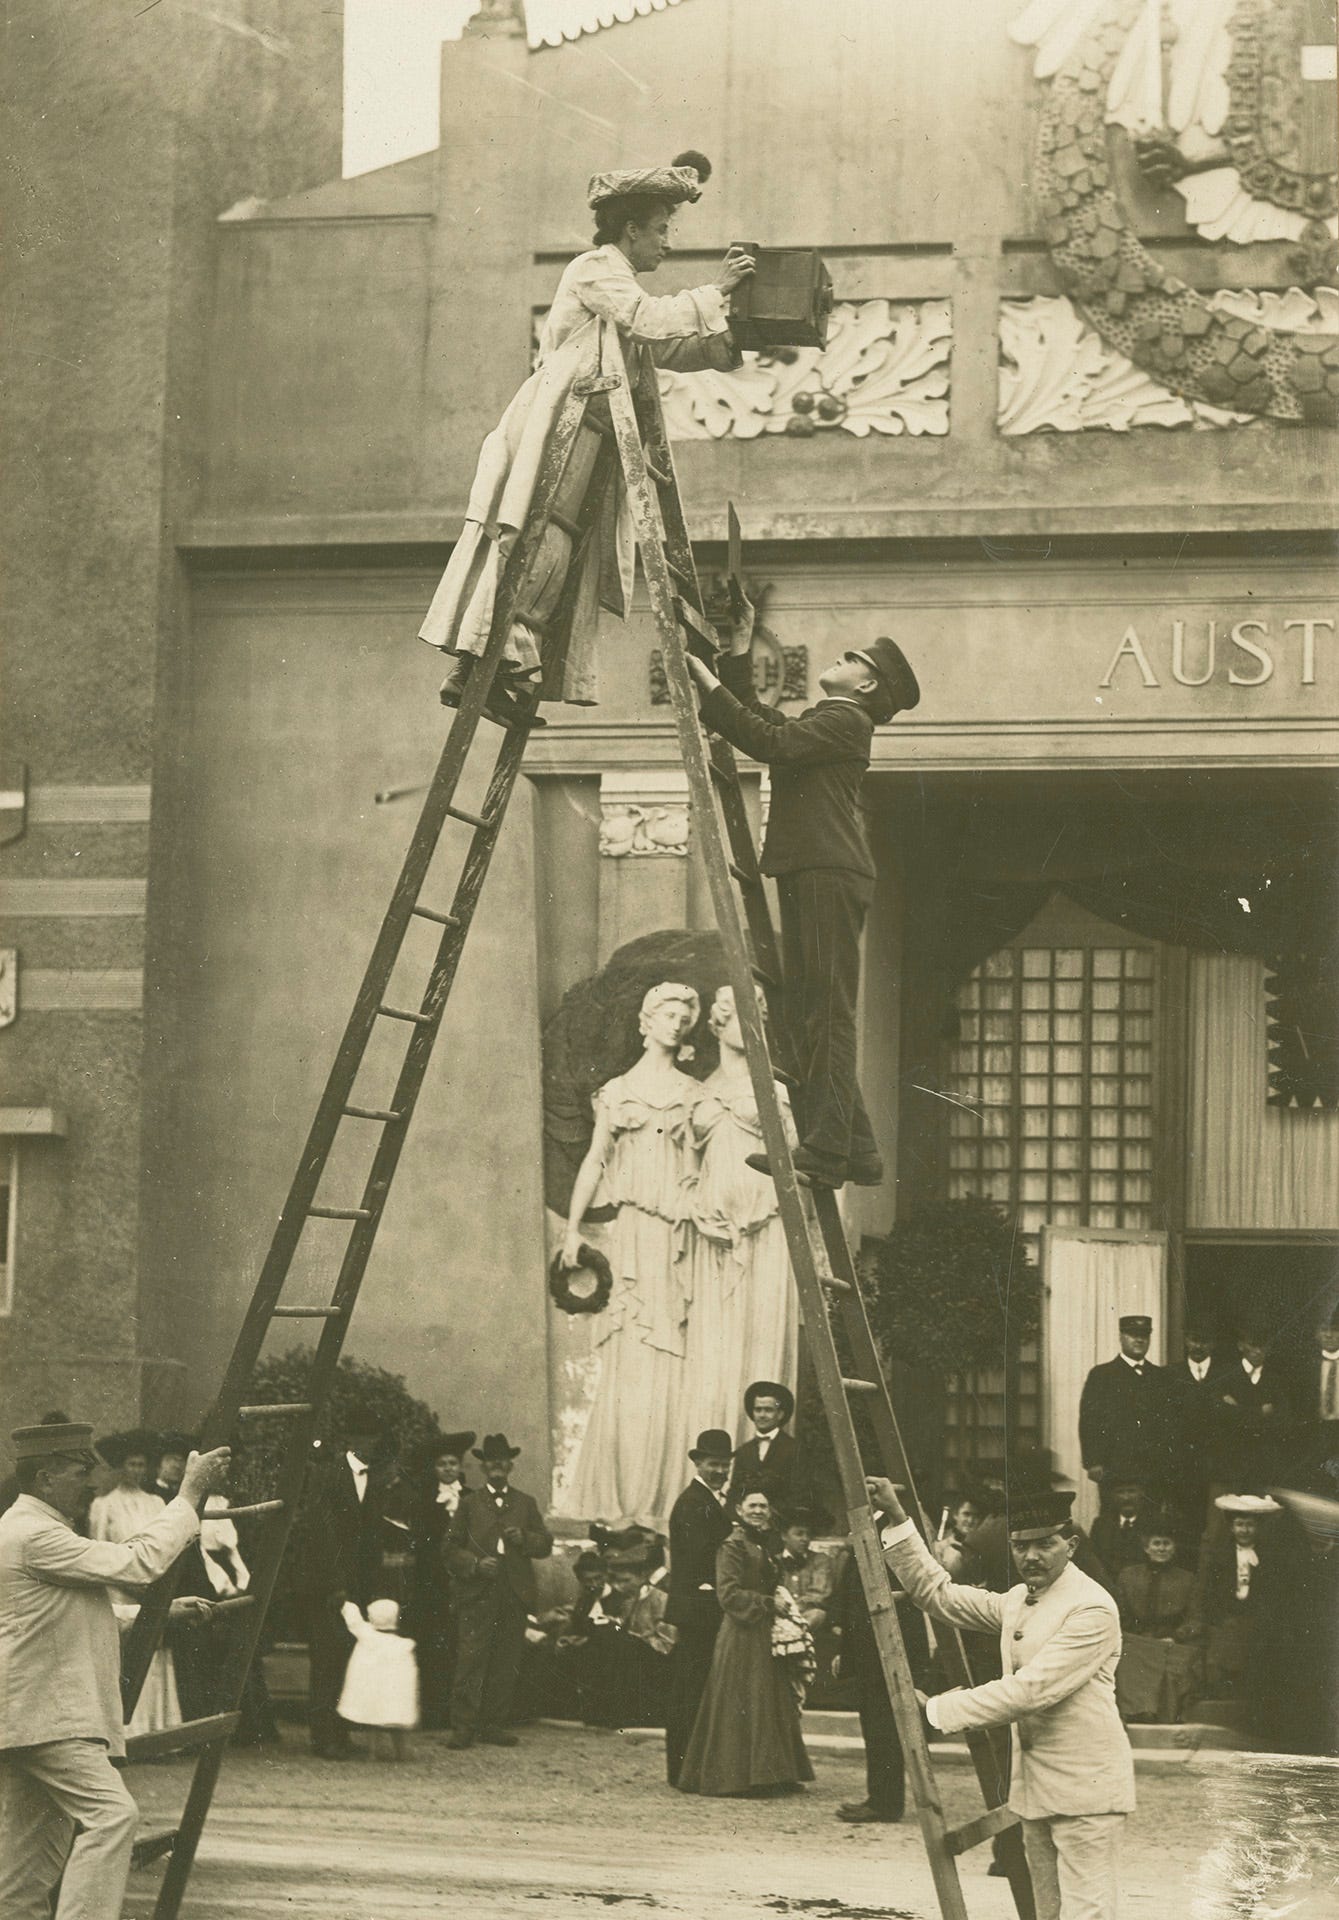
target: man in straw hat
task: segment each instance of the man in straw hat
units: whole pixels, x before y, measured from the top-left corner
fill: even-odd
[[[1014,1727],[1010,1807],[1020,1818],[1039,1920],[1113,1920],[1117,1910],[1118,1858],[1124,1820],[1135,1804],[1132,1755],[1116,1704],[1114,1680],[1122,1642],[1114,1597],[1073,1565],[1072,1492],[1043,1492],[1014,1505],[1010,1518],[1010,1548],[1020,1580],[1004,1594],[954,1584],[916,1532],[891,1481],[868,1479],[871,1502],[888,1516],[882,1536],[888,1565],[918,1606],[935,1618],[965,1631],[1000,1633],[1002,1678],[935,1696],[925,1703],[929,1725],[943,1734],[1007,1723]]]
[[[731,1435],[723,1429],[702,1430],[689,1454],[695,1474],[673,1504],[669,1521],[670,1565],[666,1621],[677,1629],[677,1642],[670,1656],[666,1701],[666,1762],[668,1783],[675,1786],[711,1667],[722,1612],[716,1593],[716,1555],[732,1528],[726,1495],[733,1451]]]
[[[55,1920],[117,1920],[129,1869],[138,1811],[112,1761],[126,1752],[119,1681],[120,1652],[112,1589],[147,1589],[199,1534],[199,1514],[209,1494],[223,1486],[229,1463],[229,1449],[190,1455],[178,1494],[147,1525],[120,1544],[88,1540],[76,1532],[97,1463],[91,1426],[68,1422],[15,1429],[11,1436],[20,1496],[0,1520],[0,1909],[6,1920],[48,1920],[52,1890],[61,1883]],[[208,1601],[174,1601],[175,1610],[208,1614]]]
[[[505,1748],[517,1745],[517,1736],[508,1729],[525,1641],[526,1620],[538,1600],[533,1561],[551,1555],[554,1541],[533,1498],[508,1484],[520,1447],[512,1447],[504,1433],[493,1433],[471,1451],[483,1466],[485,1485],[465,1490],[445,1545],[445,1558],[458,1611],[459,1633],[456,1670],[451,1702],[452,1748],[468,1748],[478,1740]]]
[[[892,638],[877,637],[862,649],[845,651],[818,676],[823,699],[797,717],[786,717],[758,700],[752,677],[753,608],[741,593],[729,653],[719,660],[720,677],[693,655],[687,663],[701,692],[702,721],[737,748],[772,768],[772,798],[760,869],[777,880],[787,1018],[803,1084],[802,1139],[793,1161],[802,1183],[836,1189],[847,1183],[879,1185],[885,1174],[856,1077],[856,1011],[860,974],[860,940],[876,872],[861,820],[860,793],[869,766],[874,728],[919,704],[920,690],[912,668]],[[765,1155],[748,1155],[749,1165],[770,1173]]]

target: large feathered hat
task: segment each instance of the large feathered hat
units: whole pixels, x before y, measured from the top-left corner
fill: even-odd
[[[593,175],[588,186],[588,205],[594,209],[610,199],[634,196],[658,199],[673,205],[697,201],[712,170],[710,162],[700,153],[690,150],[676,156],[670,164],[647,168],[610,170]]]

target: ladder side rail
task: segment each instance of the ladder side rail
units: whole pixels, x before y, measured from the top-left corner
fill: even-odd
[[[203,1445],[212,1446],[226,1442],[269,1329],[333,1143],[369,1043],[377,1015],[435,853],[499,663],[516,604],[532,566],[585,411],[585,401],[574,391],[564,406],[541,463],[531,517],[504,570],[487,647],[470,679],[444,746],[307,1137],[306,1143],[204,1432]],[[132,1713],[164,1629],[180,1575],[179,1563],[149,1590],[126,1638],[122,1661],[123,1711]],[[293,1438],[304,1458],[319,1417],[318,1407]],[[409,1118],[404,1112],[385,1130],[403,1135]],[[463,939],[467,925],[447,930]],[[498,760],[506,755],[510,732]]]
[[[364,1189],[362,1204],[368,1215],[354,1224],[331,1300],[339,1312],[324,1322],[308,1388],[314,1411],[325,1406],[389,1192],[465,943],[455,926],[444,932],[424,997],[425,1024],[415,1026],[394,1091],[393,1107],[405,1115],[405,1124],[383,1130]],[[225,1664],[221,1693],[234,1707],[239,1705],[289,1538],[309,1466],[310,1449],[290,1455],[283,1478],[284,1510],[272,1516],[263,1563],[256,1571],[250,1588],[257,1602],[242,1622]],[[452,913],[468,926],[481,891],[526,748],[525,729],[509,730],[482,806],[484,825],[475,830],[452,903]],[[173,1852],[174,1872],[161,1888],[156,1920],[171,1920],[187,1880],[222,1760],[222,1753],[202,1755],[196,1771],[202,1775],[198,1794],[194,1780]]]
[[[968,1920],[915,1699],[913,1682],[869,1508],[864,1477],[826,1310],[802,1195],[795,1174],[753,983],[752,965],[738,913],[716,811],[717,803],[673,600],[673,588],[664,552],[660,504],[646,467],[629,390],[611,393],[611,407],[650,598],[664,647],[666,673],[713,903],[725,946],[765,1145],[772,1168],[811,1354],[833,1440],[873,1626],[913,1787],[931,1870],[945,1920]]]

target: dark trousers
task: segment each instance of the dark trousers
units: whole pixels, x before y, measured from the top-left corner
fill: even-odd
[[[834,869],[811,869],[779,876],[777,881],[787,1024],[796,1053],[803,1094],[802,1147],[826,1170],[842,1173],[850,1161],[878,1152],[856,1078],[856,1009],[860,975],[860,941],[872,886],[863,876]]]
[[[318,1751],[347,1746],[350,1742],[347,1727],[339,1720],[336,1710],[349,1658],[354,1642],[332,1598],[327,1596],[312,1601],[308,1620],[309,1674],[309,1732],[312,1746]]]
[[[866,1757],[867,1799],[870,1806],[887,1818],[901,1820],[905,1805],[904,1761],[895,1720],[881,1669],[876,1667],[872,1672],[862,1671],[857,1678],[857,1704]]]
[[[458,1635],[454,1681],[451,1694],[451,1725],[456,1731],[474,1734],[483,1728],[505,1727],[512,1714],[525,1639],[526,1609],[502,1575],[488,1582],[476,1582],[458,1592]]]
[[[671,1786],[676,1785],[710,1672],[721,1617],[718,1610],[710,1618],[680,1625],[678,1641],[668,1657],[665,1704],[667,1780]]]

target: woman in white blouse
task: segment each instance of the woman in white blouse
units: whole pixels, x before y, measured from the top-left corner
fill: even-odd
[[[678,205],[698,198],[711,166],[702,155],[688,151],[666,167],[596,174],[587,198],[596,215],[595,247],[567,265],[541,331],[537,364],[482,448],[463,529],[419,633],[423,640],[453,657],[441,694],[443,704],[458,706],[475,660],[486,648],[502,571],[528,516],[547,442],[575,379],[594,370],[602,324],[616,327],[633,381],[647,352],[655,364],[683,372],[736,367],[741,359],[728,330],[726,296],[754,267],[748,252],[732,246],[714,283],[670,296],[647,295],[637,278],[656,269],[670,250],[669,225]],[[596,534],[581,556],[561,673],[546,673],[545,695],[584,705],[595,703],[594,646],[600,607],[623,618],[631,596],[634,542],[630,511],[600,432],[588,424],[577,438],[555,506],[569,525],[576,520],[591,480],[604,491]],[[505,724],[517,717],[517,702],[541,671],[541,649],[563,596],[574,541],[557,519],[549,524],[516,611],[486,710]]]

